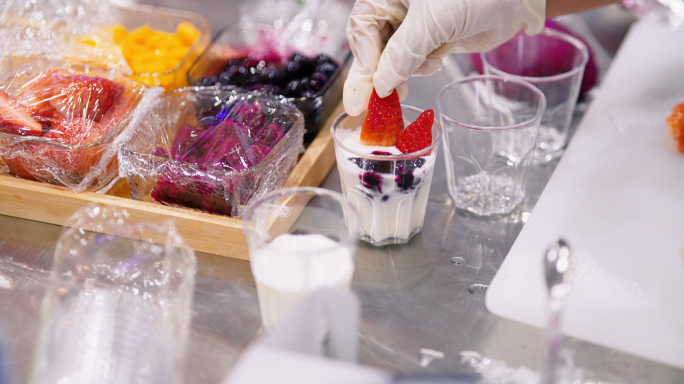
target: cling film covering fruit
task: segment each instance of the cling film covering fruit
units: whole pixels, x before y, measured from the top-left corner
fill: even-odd
[[[122,144],[130,140],[134,133],[135,122],[159,100],[162,88],[150,88],[129,79],[99,70],[90,70],[85,67],[54,61],[40,60],[13,70],[0,78],[0,157],[5,165],[2,172],[12,176],[64,186],[76,192],[87,190],[100,190],[117,177],[116,153]]]
[[[122,56],[131,72],[130,78],[151,86],[162,86],[168,91],[187,85],[186,74],[193,62],[207,43],[208,37],[203,36],[201,31],[189,21],[184,20],[177,23],[174,32],[168,32],[153,28],[147,23],[130,30],[121,24],[105,25],[94,33],[82,36],[77,39],[78,43],[111,52],[115,55]],[[98,64],[108,65],[104,61]]]
[[[303,115],[283,97],[267,95],[258,91],[244,91],[227,88],[188,87],[171,92],[157,108],[140,121],[139,138],[123,148],[119,155],[120,174],[126,177],[133,197],[140,200],[199,210],[215,214],[239,216],[246,205],[254,198],[279,188],[295,165],[302,148],[304,129]]]

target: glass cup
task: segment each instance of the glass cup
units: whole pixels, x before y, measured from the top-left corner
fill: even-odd
[[[576,38],[563,32],[546,28],[539,35],[529,36],[521,32],[507,42],[492,50],[481,54],[485,74],[508,76],[531,83],[543,92],[547,101],[547,106],[540,125],[534,160],[535,164],[543,164],[561,155],[566,147],[569,128],[580,89],[585,67],[590,56],[586,45]]]
[[[521,80],[498,76],[474,76],[464,78],[446,85],[437,95],[437,105],[445,131],[444,141],[448,188],[457,208],[468,211],[480,216],[503,215],[509,213],[524,200],[524,170],[530,163],[541,119],[546,103],[543,93],[532,85]]]
[[[316,290],[325,287],[350,288],[354,266],[353,261],[359,230],[359,212],[342,194],[319,188],[301,187],[284,189],[266,195],[249,206],[243,216],[243,227],[247,237],[252,270],[256,283],[263,325],[266,330],[270,329],[290,313],[294,307]]]
[[[374,147],[361,145],[359,141],[360,130],[366,112],[358,116],[350,116],[345,113],[336,118],[331,127],[331,133],[334,140],[337,164],[341,180],[343,194],[360,208],[361,216],[361,239],[377,246],[393,244],[405,244],[422,229],[439,142],[442,134],[441,125],[435,120],[432,127],[432,145],[422,150],[407,154],[389,155],[386,147]],[[402,106],[402,111],[406,126],[417,119],[423,111],[413,107]]]

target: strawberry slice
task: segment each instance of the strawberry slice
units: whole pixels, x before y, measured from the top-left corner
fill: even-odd
[[[43,130],[42,124],[34,119],[28,109],[24,106],[16,102],[11,100],[9,95],[3,91],[0,91],[0,130],[7,133],[25,136],[38,136],[42,134]]]
[[[14,100],[26,106],[34,117],[40,122],[44,124],[51,124],[55,116],[56,112],[50,101],[56,88],[64,78],[70,76],[69,72],[61,69],[55,69],[53,70],[46,70],[41,72],[23,85],[12,98]]]
[[[360,139],[362,144],[373,146],[382,146],[389,147],[395,145],[404,128],[404,122],[400,103],[397,91],[393,90],[391,94],[385,98],[380,98],[374,88],[369,103],[369,107],[365,118],[363,122]]]
[[[116,101],[123,91],[123,86],[109,79],[96,77],[90,77],[82,75],[74,75],[63,78],[55,90],[51,99],[51,103],[58,113],[68,119],[75,118],[84,118],[99,122]]]
[[[409,124],[399,137],[396,143],[396,147],[404,154],[412,153],[429,147],[432,143],[432,127],[434,120],[434,110],[428,109],[423,112],[413,123]]]

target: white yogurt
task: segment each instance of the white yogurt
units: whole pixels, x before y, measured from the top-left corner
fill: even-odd
[[[270,329],[291,312],[296,305],[319,288],[330,287],[349,288],[354,268],[352,255],[350,249],[320,234],[295,235],[291,234],[283,234],[273,239],[268,245],[255,251],[251,256],[251,267],[255,278],[263,325],[266,329]]]
[[[376,245],[396,243],[405,243],[415,234],[421,231],[423,223],[436,156],[436,147],[430,155],[420,157],[421,167],[415,167],[408,178],[399,179],[396,168],[389,166],[390,169],[376,169],[372,171],[368,163],[360,163],[359,156],[336,145],[336,156],[343,192],[347,198],[355,203],[359,209],[362,219],[362,238]],[[355,130],[339,131],[336,138],[346,147],[358,153],[370,154],[375,151],[387,152],[394,155],[402,153],[395,147],[366,146],[360,143],[360,127]]]

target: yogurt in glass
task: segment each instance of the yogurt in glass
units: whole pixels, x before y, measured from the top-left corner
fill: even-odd
[[[366,146],[360,143],[361,126],[365,115],[353,117],[344,113],[336,119],[331,128],[335,146],[337,165],[341,181],[343,194],[358,207],[361,215],[361,239],[375,245],[402,244],[406,243],[422,229],[437,152],[437,147],[442,133],[440,124],[435,120],[433,124],[433,142],[428,148],[404,155],[395,147]],[[422,111],[412,107],[402,106],[406,126],[416,119]]]
[[[323,288],[334,288],[349,289],[354,269],[353,258],[359,233],[359,213],[355,206],[342,195],[336,192],[318,188],[302,187],[283,189],[269,194],[257,200],[246,209],[242,219],[249,246],[250,263],[256,284],[263,326],[268,331],[290,314],[297,305],[317,290]],[[306,216],[307,220],[298,220],[300,216]]]

